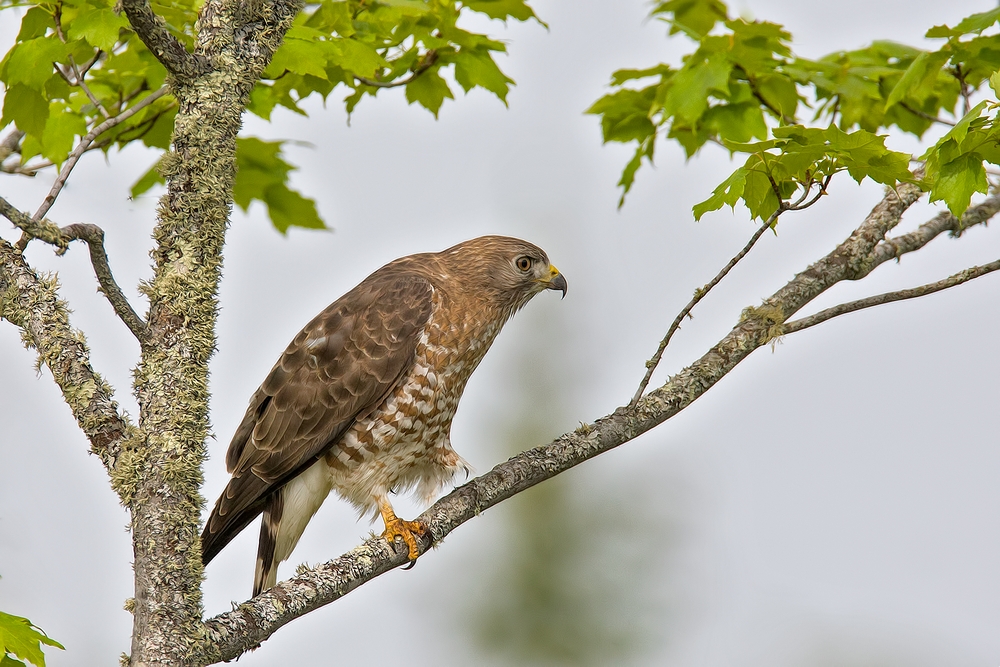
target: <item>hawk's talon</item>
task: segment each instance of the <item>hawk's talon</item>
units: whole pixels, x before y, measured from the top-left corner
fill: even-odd
[[[419,521],[406,521],[392,516],[385,520],[386,527],[382,536],[393,546],[397,537],[401,538],[408,548],[408,556],[409,560],[414,561],[419,557],[419,546],[417,541],[417,537],[421,537],[429,533],[426,525]]]

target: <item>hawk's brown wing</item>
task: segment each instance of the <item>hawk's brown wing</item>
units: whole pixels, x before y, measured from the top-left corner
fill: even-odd
[[[269,496],[313,463],[340,440],[353,423],[373,411],[410,371],[419,337],[432,312],[432,288],[426,278],[402,274],[391,265],[380,270],[324,310],[297,335],[252,398],[246,414],[236,432],[227,453],[227,467],[233,476],[214,507],[202,534],[203,563],[207,563],[263,510]]]

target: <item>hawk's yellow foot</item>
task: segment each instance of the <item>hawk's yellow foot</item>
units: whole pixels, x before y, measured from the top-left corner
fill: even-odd
[[[385,530],[382,535],[390,544],[394,544],[396,536],[401,537],[408,548],[408,556],[411,561],[418,559],[419,553],[417,538],[428,534],[428,527],[420,521],[409,521],[400,519],[395,515],[391,506],[387,500],[380,499],[378,503],[380,513],[385,525]]]

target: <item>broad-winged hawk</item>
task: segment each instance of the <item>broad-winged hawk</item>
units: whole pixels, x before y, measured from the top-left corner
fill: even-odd
[[[411,489],[428,501],[467,464],[451,447],[449,435],[452,419],[467,381],[506,321],[536,294],[547,289],[566,291],[567,283],[540,248],[512,237],[486,236],[467,241],[440,252],[411,255],[386,264],[320,313],[295,337],[254,395],[229,447],[225,463],[232,476],[209,517],[202,535],[203,563],[207,563],[260,513],[263,513],[253,595],[275,585],[278,563],[288,558],[309,521],[332,489],[364,513],[381,513],[389,542],[399,535],[408,546],[411,560],[418,556],[416,537],[427,530],[421,523],[397,519],[387,495]]]

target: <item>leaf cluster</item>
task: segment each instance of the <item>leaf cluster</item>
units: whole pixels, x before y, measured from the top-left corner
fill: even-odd
[[[65,162],[78,140],[101,122],[136,104],[163,85],[166,75],[165,70],[127,27],[127,21],[115,12],[111,0],[61,0],[55,3],[42,3],[31,6],[24,14],[15,43],[0,62],[0,79],[5,87],[0,128],[13,123],[24,135],[18,148],[21,166],[31,173],[40,168]],[[93,147],[107,151],[113,146],[121,147],[136,141],[153,148],[167,149],[177,105],[171,96],[165,96],[99,136]]]
[[[982,34],[1000,21],[1000,8],[966,18],[953,27],[932,27],[926,37],[946,40],[939,50],[929,51],[881,40],[861,49],[834,53],[812,61],[791,52],[791,35],[778,24],[729,17],[726,5],[719,0],[666,0],[655,3],[652,15],[670,26],[670,34],[684,34],[696,44],[678,67],[664,63],[643,69],[619,70],[612,75],[611,91],[587,111],[600,117],[604,140],[632,144],[636,148],[621,177],[622,203],[643,162],[652,162],[658,137],[677,142],[690,158],[708,143],[724,146],[732,153],[748,154],[747,161],[694,210],[697,218],[712,210],[742,201],[756,218],[766,219],[798,194],[800,201],[816,186],[822,194],[834,173],[846,170],[857,182],[867,178],[890,186],[914,178],[907,167],[913,156],[888,149],[881,133],[893,129],[920,138],[934,124],[956,125],[945,117],[963,119],[951,134],[919,158],[928,164],[920,184],[958,214],[968,206],[972,192],[986,192],[983,161],[992,162],[993,120],[968,119],[972,98],[1000,66],[1000,34]],[[963,125],[973,129],[971,138],[958,127]]]
[[[493,55],[505,52],[505,45],[484,35],[463,29],[458,23],[464,9],[505,21],[511,18],[522,21],[537,17],[523,0],[478,0],[460,3],[455,0],[386,0],[382,2],[321,0],[299,15],[253,94],[249,110],[268,120],[274,107],[280,105],[304,115],[299,102],[315,92],[325,99],[336,86],[343,85],[350,91],[344,102],[351,113],[364,96],[377,94],[380,88],[404,86],[407,101],[421,105],[437,116],[444,100],[455,98],[449,85],[440,73],[450,68],[456,82],[467,92],[476,87],[486,89],[504,102],[513,82],[497,66]]]
[[[135,34],[112,0],[55,0],[30,4],[23,16],[16,42],[0,63],[0,81],[5,85],[0,128],[14,125],[22,136],[0,156],[0,171],[33,175],[41,168],[60,168],[75,151],[104,150],[137,142],[162,151],[169,148],[177,102],[166,94],[125,120],[101,131],[103,124],[131,108],[166,83],[166,71]],[[462,15],[476,13],[504,21],[538,19],[525,0],[322,0],[303,9],[252,94],[248,110],[268,121],[277,105],[305,115],[301,102],[316,93],[325,100],[338,85],[346,88],[346,109],[350,114],[365,95],[375,96],[381,88],[404,87],[406,99],[438,115],[444,100],[454,96],[444,71],[467,92],[479,86],[505,102],[513,81],[498,68],[494,56],[505,51],[505,44],[462,27]],[[314,202],[288,187],[287,175],[293,168],[280,158],[281,142],[239,141],[238,166],[248,172],[237,180],[237,203],[245,209],[253,199],[265,202],[274,225],[284,232],[290,226],[323,227]],[[173,35],[190,50],[195,46],[197,17],[204,0],[162,0],[151,5]],[[163,180],[153,168],[133,186],[133,197]],[[0,10],[25,6],[16,0],[0,0]],[[274,167],[264,179],[262,164]],[[13,152],[19,156],[16,162],[7,159]]]

